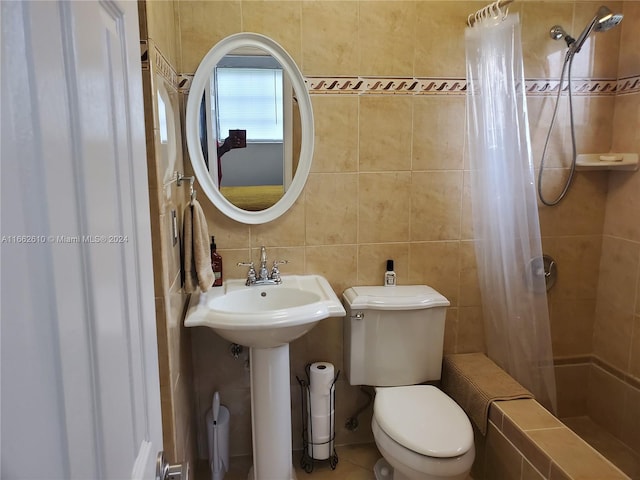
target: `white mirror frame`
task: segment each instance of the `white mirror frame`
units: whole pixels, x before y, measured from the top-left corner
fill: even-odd
[[[278,43],[266,36],[254,33],[238,33],[225,38],[216,44],[205,56],[196,71],[189,92],[186,110],[186,134],[187,146],[193,169],[201,188],[214,205],[224,214],[230,218],[246,224],[258,224],[270,222],[285,213],[294,203],[302,191],[309,173],[313,154],[314,126],[311,100],[302,75],[293,59]],[[302,131],[300,157],[295,176],[290,186],[278,202],[263,211],[247,211],[239,208],[227,200],[219,191],[206,167],[199,137],[199,115],[202,96],[214,68],[223,57],[240,47],[256,47],[269,53],[278,61],[289,76],[298,101]]]

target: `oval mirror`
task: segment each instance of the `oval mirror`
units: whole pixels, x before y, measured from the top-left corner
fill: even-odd
[[[252,33],[238,33],[222,40],[207,53],[194,75],[188,98],[186,112],[186,128],[187,146],[194,172],[203,191],[216,207],[227,216],[242,223],[257,224],[272,221],[287,211],[297,199],[305,184],[312,162],[314,131],[311,101],[301,73],[292,58],[278,43],[263,35]]]

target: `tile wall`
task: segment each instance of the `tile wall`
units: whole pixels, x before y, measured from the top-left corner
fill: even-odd
[[[174,243],[173,212],[176,216],[176,225],[182,225],[183,211],[188,204],[188,186],[176,186],[175,171],[184,172],[180,107],[176,70],[178,30],[173,2],[139,1],[139,8],[145,105],[146,136],[149,182],[157,332],[158,336],[163,438],[165,456],[170,463],[187,461],[193,467],[195,458],[195,425],[193,421],[193,380],[189,332],[183,325],[184,311],[188,297],[183,293],[181,284],[180,237]]]
[[[593,339],[593,351],[598,363],[590,371],[587,407],[591,418],[605,427],[640,455],[640,173],[611,172],[609,179],[604,225]],[[615,105],[613,144],[614,151],[640,152],[640,92],[617,96]],[[625,18],[620,40],[620,78],[633,78],[640,75],[640,50],[638,46],[637,32],[640,27],[640,4],[633,2],[625,2],[624,9]]]
[[[260,245],[267,245],[270,256],[289,259],[282,273],[319,273],[325,275],[339,295],[348,285],[381,283],[386,258],[395,258],[399,284],[428,283],[450,298],[445,350],[452,353],[484,350],[480,296],[476,282],[468,166],[464,158],[464,92],[446,89],[435,94],[312,93],[316,136],[312,171],[300,199],[286,215],[266,225],[247,226],[225,218],[206,199],[202,202],[229,278],[240,278],[246,273],[233,265],[256,257]],[[485,5],[485,1],[227,1],[147,2],[147,20],[154,25],[148,37],[179,74],[193,74],[200,60],[217,41],[234,32],[251,31],[271,36],[291,54],[311,84],[320,78],[394,77],[453,82],[464,78],[464,26],[468,14]],[[638,202],[637,175],[579,172],[568,197],[556,208],[539,207],[544,250],[560,264],[559,280],[549,296],[554,352],[557,357],[578,358],[608,349],[593,331],[617,320],[596,311],[606,308],[598,279],[602,252],[616,249],[620,241],[630,250],[639,246],[631,219]],[[245,352],[236,360],[230,356],[227,343],[206,329],[196,329],[191,333],[195,400],[195,427],[202,457],[204,416],[216,389],[232,412],[231,452],[236,455],[250,452],[249,377]],[[601,3],[589,1],[519,1],[510,8],[521,16],[526,79],[542,84],[559,79],[564,49],[548,37],[549,27],[559,23],[576,36]],[[614,144],[637,149],[638,109],[628,100],[639,94],[619,96],[597,89],[574,97],[579,152],[608,152]],[[631,27],[592,36],[574,62],[573,77],[579,81],[601,80],[606,84],[639,74],[637,49],[623,47],[635,44]],[[330,319],[291,345],[295,440],[299,444],[299,404],[295,375],[301,375],[307,361],[329,360],[342,370],[342,319]],[[569,125],[566,100],[561,105],[557,127],[552,136],[545,171],[545,191],[552,196],[568,170]],[[354,443],[370,440],[370,409],[361,418],[361,427],[354,433],[343,428],[344,420],[367,398],[342,378],[338,381],[337,420],[338,443]],[[528,96],[534,163],[537,169],[554,105],[554,95],[541,89]],[[168,356],[177,359],[178,370],[188,371],[178,318],[169,313],[167,323],[175,326],[167,341]],[[171,289],[179,272],[173,247],[165,247],[160,256]],[[640,331],[637,254],[633,314],[622,332]],[[627,15],[626,21],[640,17],[633,2],[612,1],[606,5]],[[629,373],[638,363],[638,340],[632,334],[626,350]],[[166,201],[158,199],[157,212],[160,228],[168,212]],[[167,391],[182,392],[181,374]],[[157,298],[166,303],[169,296],[156,285]],[[179,212],[184,205],[184,197],[173,201]],[[149,187],[162,194],[161,182]]]

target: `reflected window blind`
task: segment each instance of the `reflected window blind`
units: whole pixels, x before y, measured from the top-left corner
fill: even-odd
[[[282,97],[283,93],[282,74],[282,69],[248,68],[216,68],[218,119],[218,138],[222,141],[227,137],[230,129],[243,129],[247,131],[247,142],[283,142],[283,107]]]

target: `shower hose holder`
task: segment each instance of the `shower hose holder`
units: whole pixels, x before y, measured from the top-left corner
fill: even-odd
[[[313,471],[315,462],[328,462],[332,470],[335,470],[338,463],[338,458],[335,448],[335,385],[340,374],[340,370],[337,371],[329,389],[330,413],[326,420],[329,422],[329,440],[321,443],[315,443],[311,441],[313,437],[312,422],[308,421],[311,416],[310,407],[311,403],[310,390],[310,374],[311,362],[305,366],[306,378],[301,379],[297,375],[296,378],[300,386],[301,396],[302,434],[303,450],[300,462],[300,467],[310,474]],[[329,457],[323,460],[314,458],[314,450],[329,443],[330,452]]]

